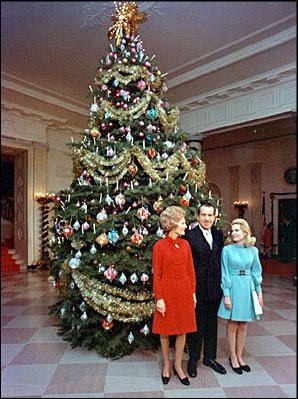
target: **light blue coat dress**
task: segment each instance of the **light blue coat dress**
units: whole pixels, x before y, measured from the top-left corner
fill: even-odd
[[[253,305],[252,292],[254,289],[257,293],[262,291],[261,287],[262,279],[262,269],[257,248],[253,246],[245,247],[240,244],[230,244],[223,248],[221,259],[221,269],[222,273],[221,280],[221,285],[223,292],[223,297],[220,303],[218,314],[219,317],[236,321],[250,321],[260,319],[260,316],[255,314]],[[224,302],[224,296],[230,296],[232,305],[231,309],[226,309]]]

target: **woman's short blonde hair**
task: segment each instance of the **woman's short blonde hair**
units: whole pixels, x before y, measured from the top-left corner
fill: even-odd
[[[178,206],[168,206],[160,215],[160,223],[164,232],[167,232],[171,230],[177,226],[179,221],[184,217],[186,213],[184,209],[183,209]]]
[[[234,219],[231,223],[231,227],[236,224],[240,224],[240,228],[246,235],[244,239],[244,245],[245,247],[254,246],[256,241],[256,238],[251,236],[251,230],[249,225],[246,220],[245,220],[241,218],[236,218],[238,219]],[[230,237],[230,232],[229,235],[226,241],[227,243],[228,244],[234,243],[233,242],[231,235]]]

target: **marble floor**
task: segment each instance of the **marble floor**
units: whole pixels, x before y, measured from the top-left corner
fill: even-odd
[[[47,314],[49,306],[56,302],[60,293],[48,280],[48,271],[37,271],[2,273],[1,310],[1,398],[131,398],[135,397],[150,398],[262,398],[296,398],[296,286],[292,285],[294,280],[265,275],[263,287],[264,303],[264,313],[260,321],[250,323],[244,352],[246,362],[251,366],[252,372],[238,375],[231,370],[228,361],[228,354],[225,337],[225,321],[219,320],[218,353],[217,360],[227,368],[227,374],[221,375],[200,363],[198,367],[198,378],[191,379],[191,385],[186,387],[180,383],[176,376],[172,376],[168,385],[163,385],[160,377],[162,364],[160,353],[153,353],[149,351],[136,351],[132,355],[116,360],[104,359],[94,352],[81,348],[72,349],[69,344],[56,334],[55,319]],[[186,353],[184,365],[186,368],[187,356]]]

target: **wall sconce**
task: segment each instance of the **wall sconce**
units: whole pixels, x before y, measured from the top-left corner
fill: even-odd
[[[245,210],[248,206],[248,201],[234,201],[234,208],[237,209],[238,209],[238,217],[240,218],[244,218],[244,214]]]

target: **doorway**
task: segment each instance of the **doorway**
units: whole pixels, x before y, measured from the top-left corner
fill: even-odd
[[[1,229],[8,240],[10,248],[15,250],[23,264],[27,265],[28,261],[28,233],[27,210],[27,169],[28,171],[27,161],[28,155],[26,150],[18,148],[2,146],[1,150]]]
[[[279,199],[278,204],[278,218],[279,222],[278,229],[278,239],[279,257],[283,262],[288,263],[296,260],[296,221],[296,198],[294,199]]]

